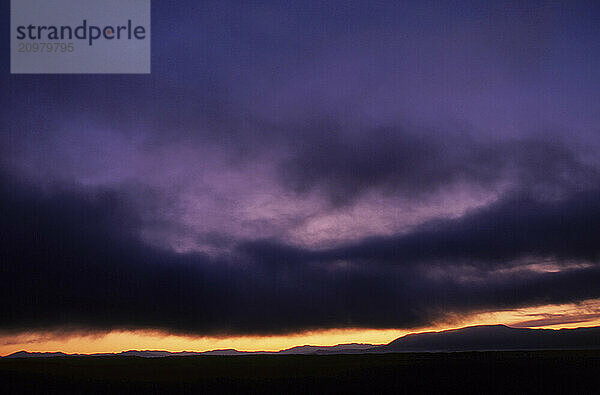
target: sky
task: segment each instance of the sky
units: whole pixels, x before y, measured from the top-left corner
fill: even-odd
[[[504,323],[524,327],[566,327],[600,325],[600,89],[600,8],[595,1],[368,1],[287,2],[153,1],[151,75],[11,75],[8,56],[0,60],[0,355],[26,348],[32,351],[118,351],[131,348],[155,348],[175,351],[226,348],[274,350],[305,343],[386,342],[408,332],[484,323]],[[0,13],[8,19],[9,4],[2,2]],[[9,40],[1,40],[2,52],[9,53]],[[8,38],[8,23],[0,27]]]

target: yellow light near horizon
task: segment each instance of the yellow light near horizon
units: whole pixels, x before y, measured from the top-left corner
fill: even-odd
[[[497,324],[501,323],[511,326],[527,327],[523,323],[535,323],[531,327],[554,329],[587,326],[600,326],[600,298],[575,304],[549,305],[480,313],[456,317],[433,326],[408,329],[365,329],[359,328],[322,330],[283,335],[265,336],[230,336],[226,337],[177,335],[159,331],[145,330],[115,330],[108,332],[28,332],[0,335],[0,355],[6,355],[21,350],[47,352],[84,353],[111,353],[134,349],[139,350],[192,351],[205,351],[217,349],[236,349],[240,351],[274,351],[307,344],[324,346],[347,343],[359,343],[384,344],[409,333],[450,329],[473,325]]]
[[[0,336],[0,355],[6,355],[19,350],[52,352],[61,351],[67,353],[86,353],[117,352],[134,349],[139,350],[162,350],[174,352],[183,351],[205,351],[219,349],[235,349],[241,351],[277,351],[295,346],[308,344],[317,345],[331,345],[345,343],[358,343],[382,344],[408,332],[394,329],[383,330],[375,329],[332,329],[330,330],[316,331],[285,335],[261,336],[198,337],[170,334],[159,331],[140,330],[124,331],[112,331],[107,333],[81,334],[74,333],[68,334],[60,334],[33,332],[29,333],[22,333],[8,337]]]

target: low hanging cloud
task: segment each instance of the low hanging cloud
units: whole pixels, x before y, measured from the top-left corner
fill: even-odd
[[[573,261],[595,262],[600,258],[600,193],[596,190],[582,192],[561,200],[541,200],[530,195],[510,195],[489,206],[472,211],[457,219],[432,221],[418,227],[407,234],[397,236],[371,239],[329,251],[325,254],[335,259],[361,259],[369,261],[411,264],[429,262],[505,265],[521,257],[554,258],[560,261]]]
[[[304,128],[290,127],[291,130],[298,130],[297,138],[292,138],[292,150],[279,166],[282,182],[297,192],[316,190],[324,191],[333,203],[346,204],[368,191],[378,190],[412,199],[417,199],[440,193],[443,189],[458,185],[487,189],[500,188],[503,183],[513,190],[526,189],[539,194],[559,194],[565,191],[590,188],[600,180],[597,169],[584,162],[560,140],[544,140],[531,138],[490,142],[479,141],[468,134],[455,131],[435,132],[396,126],[352,131],[333,122],[307,120]]]
[[[591,192],[554,202],[510,199],[466,216],[393,237],[367,240],[329,250],[298,249],[274,242],[248,243],[238,240],[235,251],[217,257],[200,254],[180,254],[146,245],[137,239],[135,229],[139,224],[120,193],[107,191],[85,192],[64,188],[62,192],[45,193],[4,178],[0,195],[2,245],[0,330],[11,331],[64,327],[104,330],[116,328],[158,328],[177,333],[200,334],[259,334],[284,333],[318,328],[363,327],[381,328],[422,326],[444,319],[447,315],[550,303],[564,303],[599,297],[600,268],[596,262],[600,248],[597,242],[600,213],[600,193]],[[499,269],[520,256],[553,256],[558,261],[581,261],[589,264],[574,268],[566,266],[557,272],[519,271],[500,273]],[[482,262],[488,264],[466,271],[465,264]]]
[[[111,75],[10,75],[8,58],[0,60],[0,86],[7,87],[0,103],[0,331],[74,327],[93,331],[115,328],[161,328],[171,332],[201,334],[287,333],[308,329],[351,327],[387,328],[424,326],[457,314],[551,303],[564,303],[599,297],[600,182],[597,155],[598,54],[585,43],[598,43],[598,9],[581,2],[548,5],[528,4],[506,7],[412,3],[307,2],[291,7],[272,3],[185,2],[156,4],[152,31],[163,39],[153,42],[153,74],[141,76]]]

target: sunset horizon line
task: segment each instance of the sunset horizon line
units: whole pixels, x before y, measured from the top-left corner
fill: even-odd
[[[64,356],[101,356],[101,354],[116,355],[131,352],[165,352],[173,354],[184,353],[192,353],[201,354],[219,351],[235,351],[241,353],[256,353],[275,354],[292,349],[311,346],[316,347],[331,347],[347,345],[366,345],[375,347],[388,345],[398,339],[413,335],[432,333],[439,333],[477,327],[507,327],[513,329],[548,330],[557,331],[566,330],[587,329],[600,328],[600,323],[592,323],[588,325],[575,326],[567,324],[563,325],[533,326],[528,327],[511,324],[501,323],[486,323],[482,324],[473,324],[457,326],[447,326],[432,328],[425,328],[418,330],[397,330],[403,334],[384,342],[366,342],[359,339],[355,340],[350,339],[340,342],[300,342],[277,349],[269,348],[262,348],[230,347],[199,348],[195,349],[190,348],[148,347],[125,347],[115,350],[93,351],[87,352],[79,351],[64,351],[61,349],[30,349],[22,348],[8,353],[4,352],[0,354],[0,358],[7,357],[18,353],[39,354],[64,354]],[[218,338],[224,340],[231,339],[228,337]],[[272,336],[263,336],[259,338],[268,338]],[[294,334],[289,337],[295,337],[299,334]]]

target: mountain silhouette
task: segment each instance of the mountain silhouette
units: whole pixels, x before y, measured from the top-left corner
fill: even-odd
[[[410,334],[399,338],[385,345],[378,345],[354,343],[331,346],[316,346],[310,345],[298,346],[278,351],[258,351],[252,352],[230,349],[214,350],[202,352],[172,352],[156,350],[131,350],[118,353],[107,353],[87,354],[91,356],[122,356],[150,358],[176,356],[219,355],[294,354],[350,354],[373,353],[406,352],[447,352],[470,351],[509,350],[555,350],[600,349],[600,327],[555,330],[543,329],[514,328],[503,325],[482,325],[442,331]],[[67,354],[60,352],[32,352],[20,351],[9,355],[4,358],[30,358],[80,356],[84,354]]]
[[[298,346],[283,350],[279,351],[278,354],[304,354],[327,353],[359,353],[366,350],[370,350],[378,346],[371,344],[348,343],[350,344],[340,344],[332,346],[318,346],[310,345]]]
[[[504,325],[482,325],[438,332],[433,332],[410,334],[397,339],[386,345],[371,350],[376,352],[465,351],[504,350],[532,350],[555,349],[600,349],[600,327],[555,330],[545,329],[512,328]]]
[[[74,354],[67,354],[60,352],[35,352],[19,351],[4,357],[5,358],[46,358],[61,357],[70,356]]]

